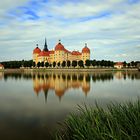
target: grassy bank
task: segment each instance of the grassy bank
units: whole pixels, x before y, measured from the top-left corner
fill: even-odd
[[[62,140],[139,140],[140,138],[140,100],[139,98],[136,102],[132,103],[133,102],[128,102],[124,104],[112,104],[108,106],[107,110],[105,110],[97,106],[96,104],[96,108],[87,108],[86,106],[82,107],[79,106],[78,110],[78,113],[73,113],[69,115],[57,133],[55,139]]]

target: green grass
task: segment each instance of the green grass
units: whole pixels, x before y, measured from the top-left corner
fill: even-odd
[[[86,106],[86,105],[82,107],[80,105],[78,108],[78,113],[73,113],[68,116],[57,133],[56,134],[55,139],[58,140],[140,140],[140,99],[139,99],[135,102],[129,102],[122,104],[110,104],[107,108],[107,110],[105,110],[100,107],[96,104],[96,108],[91,108]]]

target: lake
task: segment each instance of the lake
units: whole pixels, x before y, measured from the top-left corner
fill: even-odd
[[[63,72],[25,72],[21,73],[17,72],[13,73],[4,72],[0,72],[0,140],[41,140],[50,138],[50,134],[57,128],[59,128],[59,122],[62,122],[70,112],[76,112],[78,105],[82,105],[87,104],[94,107],[95,105],[95,101],[97,101],[99,105],[105,108],[108,103],[112,102],[119,103],[131,100],[131,101],[135,101],[140,95],[140,72],[124,72],[119,71],[115,72],[88,72],[90,73],[83,72],[79,73],[71,72],[61,73]]]

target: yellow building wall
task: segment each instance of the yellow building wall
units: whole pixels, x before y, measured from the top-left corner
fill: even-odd
[[[38,54],[33,54],[33,61],[37,64],[39,62],[48,62],[52,64],[55,60],[56,63],[60,62],[61,63],[64,61],[70,60],[72,62],[73,60],[80,61],[78,60],[83,60],[84,64],[85,62],[85,61],[90,59],[90,53],[83,53],[80,55],[72,55],[71,53],[63,51],[64,50],[57,50],[53,52],[55,53],[53,54],[48,55],[50,56],[38,56]]]
[[[36,65],[38,62],[38,54],[33,54],[33,63],[34,61]]]
[[[82,53],[82,59],[80,60],[83,60],[84,64],[86,60],[90,60],[90,53]]]
[[[66,58],[65,57],[65,53],[62,49],[62,52],[61,50],[57,50],[56,52],[55,50],[55,57],[54,58],[56,59],[54,59],[56,63],[60,62],[61,64]]]

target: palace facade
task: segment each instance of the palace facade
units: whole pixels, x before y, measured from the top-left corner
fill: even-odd
[[[87,46],[87,45],[86,43],[81,52],[77,51],[70,51],[65,48],[63,44],[62,45],[60,39],[58,43],[55,47],[54,50],[49,50],[48,47],[46,39],[45,38],[45,43],[44,48],[41,52],[41,50],[38,46],[38,43],[35,49],[33,51],[33,60],[35,63],[36,65],[39,62],[49,62],[51,64],[54,62],[59,63],[57,62],[63,63],[61,62],[66,61],[68,60],[72,62],[73,60],[80,61],[78,60],[83,60],[84,64],[86,60],[90,59],[90,50]]]

